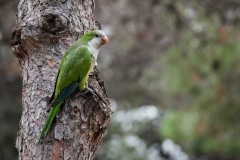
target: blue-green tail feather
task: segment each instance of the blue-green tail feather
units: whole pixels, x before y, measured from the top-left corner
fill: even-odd
[[[42,139],[48,132],[55,117],[60,108],[60,107],[64,100],[72,94],[78,87],[80,80],[76,80],[78,81],[75,81],[66,87],[62,89],[59,93],[54,99],[51,104],[53,107],[51,109],[45,122],[42,130],[38,141],[37,143],[39,144]]]
[[[45,122],[39,138],[37,143],[38,145],[41,141],[44,135],[45,136],[47,134],[56,115],[58,111],[59,110],[62,103],[62,102],[58,104],[57,105],[52,107]]]

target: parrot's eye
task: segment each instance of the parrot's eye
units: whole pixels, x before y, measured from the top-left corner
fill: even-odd
[[[101,36],[98,34],[94,35],[98,38]]]

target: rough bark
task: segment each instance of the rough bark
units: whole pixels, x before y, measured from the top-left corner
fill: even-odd
[[[11,45],[14,53],[19,59],[23,80],[22,96],[23,110],[16,144],[19,154],[19,159],[29,160],[30,159],[62,159],[66,160],[71,159],[89,160],[93,159],[97,149],[101,142],[102,136],[109,123],[112,110],[102,82],[98,80],[98,72],[95,70],[94,74],[89,77],[89,85],[98,93],[101,98],[88,94],[83,96],[80,91],[66,100],[65,104],[59,112],[56,119],[53,124],[51,130],[43,140],[41,144],[37,145],[36,143],[49,110],[48,102],[54,89],[54,85],[59,65],[60,60],[66,50],[84,31],[89,29],[98,28],[98,24],[93,19],[94,0],[60,0],[19,0],[16,24],[15,28],[12,34]]]

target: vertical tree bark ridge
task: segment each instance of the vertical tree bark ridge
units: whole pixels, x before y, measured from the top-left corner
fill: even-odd
[[[16,25],[12,35],[11,44],[14,53],[19,59],[23,80],[22,96],[23,110],[16,144],[19,154],[19,159],[27,159],[62,159],[67,160],[72,159],[89,160],[93,159],[97,149],[100,144],[103,134],[109,124],[112,111],[110,104],[103,85],[100,81],[96,69],[89,79],[89,85],[99,94],[101,98],[90,95],[92,94],[82,95],[81,92],[75,94],[66,100],[65,104],[59,112],[52,126],[51,130],[43,140],[39,146],[36,143],[38,139],[49,109],[48,102],[53,91],[60,60],[66,50],[85,30],[97,28],[98,24],[94,21],[93,17],[94,1],[90,0],[74,1],[76,0],[63,0],[59,1],[55,0],[20,0],[18,6],[18,11]]]

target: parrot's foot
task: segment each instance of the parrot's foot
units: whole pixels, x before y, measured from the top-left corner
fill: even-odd
[[[88,87],[84,87],[86,88],[82,89],[83,95],[88,94],[86,93],[91,93],[92,95],[97,96],[95,92],[95,91]]]
[[[86,86],[84,86],[86,87],[81,90],[83,92],[83,96],[84,95],[90,92],[93,96],[98,97],[103,103],[108,104],[97,92],[90,88]]]

